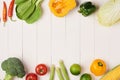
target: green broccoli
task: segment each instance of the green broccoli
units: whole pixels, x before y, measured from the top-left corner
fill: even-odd
[[[24,67],[22,63],[19,59],[15,57],[10,57],[12,58],[8,58],[8,59],[3,61],[1,65],[2,71],[3,69],[6,73],[4,80],[11,80],[14,79],[12,78],[16,76],[20,78],[21,78],[25,76],[25,72]]]

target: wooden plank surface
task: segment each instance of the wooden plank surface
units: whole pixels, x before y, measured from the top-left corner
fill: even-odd
[[[82,66],[82,70],[81,74],[85,73],[86,72],[91,74],[94,80],[99,80],[100,77],[96,77],[91,73],[89,68],[91,63],[94,59],[99,58],[103,59],[107,64],[107,68],[108,70],[120,63],[119,58],[120,48],[119,50],[120,44],[120,36],[119,38],[120,30],[120,24],[117,24],[110,28],[106,28],[106,27],[100,25],[97,20],[96,16],[97,12],[88,17],[84,17],[80,14],[77,12],[79,8],[79,5],[88,0],[77,0],[78,4],[76,8],[71,11],[67,16],[63,17],[57,17],[53,15],[49,9],[48,4],[49,0],[44,0],[42,3],[41,7],[43,8],[43,14],[40,20],[39,20],[33,24],[28,24],[18,19],[15,13],[14,14],[13,19],[14,19],[18,20],[15,22],[11,22],[9,18],[7,22],[4,27],[2,22],[0,22],[0,64],[1,64],[3,60],[7,59],[9,57],[17,57],[21,59],[25,65],[26,71],[27,73],[31,72],[35,72],[35,68],[37,64],[43,63],[47,65],[48,67],[48,74],[44,76],[39,76],[40,80],[48,80],[49,78],[49,69],[51,65],[52,64],[53,64],[57,67],[59,67],[59,60],[63,60],[68,71],[69,75],[71,79],[72,80],[76,79],[79,80],[80,76],[74,76],[70,73],[69,69],[70,67],[73,63],[77,63],[81,65]],[[92,0],[95,4],[99,6],[103,5],[107,0],[99,0],[101,1]],[[0,67],[1,74],[0,72],[0,79],[3,80],[5,73]],[[2,18],[2,12],[3,0],[0,0],[0,14]],[[8,6],[10,1],[10,0],[4,0],[7,4]],[[55,75],[55,80],[59,80],[56,74]],[[22,79],[15,78],[15,80],[21,80],[25,79],[25,77]]]

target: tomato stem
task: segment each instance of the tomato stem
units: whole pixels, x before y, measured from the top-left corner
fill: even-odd
[[[98,62],[99,67],[100,66],[102,66],[104,65],[100,62]]]

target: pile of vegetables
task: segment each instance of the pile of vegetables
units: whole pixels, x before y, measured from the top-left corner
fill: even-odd
[[[16,0],[15,4],[16,2],[16,14],[19,19],[24,20],[29,24],[31,24],[37,21],[38,19],[39,21],[39,17],[40,18],[42,14],[42,10],[40,6],[40,3],[43,1],[41,0]]]

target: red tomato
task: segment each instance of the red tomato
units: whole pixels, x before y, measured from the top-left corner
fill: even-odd
[[[26,80],[38,80],[38,78],[36,74],[34,73],[29,73],[28,75],[27,73]]]
[[[47,66],[44,64],[40,64],[36,66],[35,70],[37,74],[42,76],[46,74],[47,72]]]

